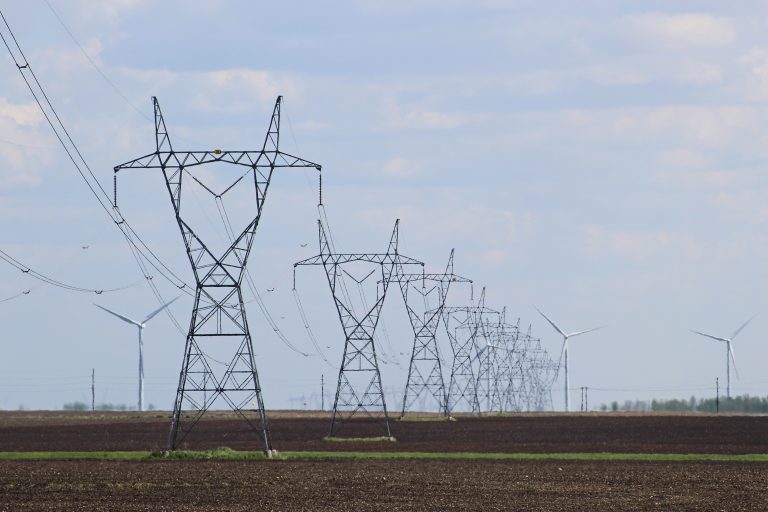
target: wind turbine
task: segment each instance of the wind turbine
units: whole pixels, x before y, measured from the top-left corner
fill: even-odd
[[[144,396],[144,380],[143,357],[143,331],[147,322],[179,298],[180,297],[176,297],[150,313],[140,323],[134,320],[100,305],[94,304],[97,307],[105,311],[130,324],[137,326],[138,330],[139,352],[139,381],[138,410],[143,412]]]
[[[564,377],[565,407],[565,411],[569,412],[570,399],[569,398],[569,387],[568,364],[568,342],[569,338],[595,331],[604,327],[602,326],[586,330],[569,333],[566,333],[559,327],[540,310],[536,307],[535,309],[550,323],[555,330],[563,336],[563,344],[560,359],[564,364]]]
[[[718,341],[726,343],[727,347],[726,358],[726,383],[727,381],[726,394],[727,398],[731,397],[730,392],[731,384],[730,367],[733,366],[737,379],[739,377],[735,362],[735,358],[732,347],[732,340],[754,319],[754,315],[742,325],[732,334],[730,338],[725,338],[719,337],[693,330],[690,332]]]

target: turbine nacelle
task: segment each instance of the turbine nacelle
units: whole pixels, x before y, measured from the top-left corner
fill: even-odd
[[[720,337],[694,330],[689,330],[698,335],[720,342],[726,343],[727,347],[727,364],[726,368],[727,384],[727,395],[730,399],[730,367],[732,366],[736,375],[737,379],[740,379],[739,373],[737,368],[732,344],[735,337],[739,335],[748,324],[754,319],[756,315],[753,315],[737,329],[734,332],[729,338]]]
[[[140,322],[102,306],[95,304],[94,305],[99,308],[124,321],[125,322],[138,327],[139,340],[139,389],[138,410],[143,411],[144,393],[144,382],[143,359],[143,338],[142,334],[147,322],[169,306],[179,298],[178,296],[168,302],[161,305],[161,306],[150,313]]]
[[[607,326],[602,326],[580,331],[569,333],[567,333],[563,330],[552,320],[543,313],[538,307],[534,306],[539,313],[559,334],[563,336],[563,342],[560,357],[557,366],[553,381],[557,379],[558,377],[561,366],[564,368],[565,376],[564,382],[565,390],[565,409],[567,413],[569,410],[569,393],[568,370],[568,364],[567,351],[569,338],[578,336],[604,328]]]

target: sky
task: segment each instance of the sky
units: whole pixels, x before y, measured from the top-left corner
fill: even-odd
[[[608,326],[570,342],[572,402],[578,406],[579,387],[590,387],[590,406],[613,401],[714,395],[715,378],[725,381],[725,346],[690,333],[690,328],[726,337],[753,315],[758,315],[733,343],[740,379],[734,379],[732,394],[768,395],[766,360],[768,227],[768,107],[768,9],[763,1],[477,1],[248,2],[244,1],[48,0],[82,48],[78,48],[44,0],[0,2],[0,6],[46,91],[97,177],[110,189],[113,166],[153,151],[152,96],[158,96],[175,149],[260,149],[277,94],[285,97],[282,149],[323,165],[323,199],[338,249],[348,252],[384,252],[396,217],[400,219],[400,252],[425,262],[427,270],[440,271],[454,248],[456,273],[472,279],[475,293],[486,285],[486,304],[531,327],[550,353],[559,355],[561,339],[533,307],[537,306],[568,331]],[[139,319],[158,306],[117,229],[97,205],[56,140],[7,54],[1,55],[0,71],[0,248],[37,271],[85,288],[133,287],[113,294],[75,293],[43,284],[9,266],[0,267],[0,298],[31,292],[0,304],[4,328],[0,364],[0,408],[55,408],[72,401],[90,401],[90,370],[96,373],[96,402],[133,404],[136,399],[137,331],[93,306],[94,302]],[[300,354],[278,339],[253,302],[248,310],[266,408],[317,407],[321,378],[334,383],[344,339],[321,267],[300,268],[296,285],[329,366],[315,351],[300,320],[292,293],[293,263],[317,253],[317,172],[286,169],[275,174],[248,267],[275,321]],[[151,170],[120,174],[119,207],[150,247],[187,281],[192,276],[161,176]],[[145,333],[146,402],[165,410],[173,404],[185,338],[163,314],[151,320]],[[401,296],[390,288],[382,318],[381,348],[389,357],[381,373],[390,405],[403,387],[412,338]],[[185,295],[170,307],[183,326],[188,322],[193,302]],[[457,286],[448,303],[467,305],[470,290]],[[562,380],[553,389],[554,408],[563,408]],[[172,298],[177,290],[158,279],[163,295]],[[211,237],[224,237],[210,218]]]

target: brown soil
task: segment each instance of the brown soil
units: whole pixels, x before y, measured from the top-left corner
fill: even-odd
[[[537,511],[644,511],[648,510],[745,511],[768,510],[768,464],[596,462],[401,461],[313,462],[174,461],[136,462],[48,461],[0,461],[0,511],[109,510],[134,511],[233,511],[270,510],[311,511],[500,510]]]
[[[475,418],[463,417],[454,422],[391,422],[392,432],[398,442],[323,442],[329,425],[327,417],[303,417],[275,414],[270,421],[274,447],[279,450],[401,451],[526,452],[699,453],[768,453],[768,417],[740,415],[666,415],[558,414]],[[85,451],[108,450],[159,450],[164,448],[169,425],[168,412],[132,413],[2,412],[0,416],[0,451]],[[235,449],[262,449],[258,439],[245,429],[245,423],[222,414],[213,414],[190,434],[182,448],[205,449],[225,446]],[[381,435],[378,425],[362,422],[351,422],[340,433],[349,437]]]

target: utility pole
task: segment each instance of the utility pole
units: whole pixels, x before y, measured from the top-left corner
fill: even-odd
[[[321,374],[321,411],[324,411],[324,374]]]
[[[218,149],[179,151],[174,149],[157,98],[153,98],[156,149],[151,153],[115,167],[115,197],[117,189],[117,172],[129,169],[154,169],[162,173],[195,280],[193,312],[187,336],[167,444],[169,450],[177,449],[205,413],[221,398],[258,436],[267,455],[272,455],[272,445],[241,286],[273,174],[276,169],[308,167],[320,170],[320,165],[282,152],[279,148],[282,97],[278,96],[262,149],[253,151],[225,151]],[[248,204],[252,207],[245,219],[233,219],[239,231],[233,231],[228,214],[223,221],[229,240],[218,248],[215,240],[204,240],[197,224],[199,208],[194,202],[182,201],[184,195],[197,189],[202,192],[207,200],[215,203],[220,215],[226,199],[245,192],[253,198]],[[225,166],[237,173],[237,177],[219,187],[205,179],[207,169],[214,172]],[[230,353],[226,367],[215,372],[206,350],[208,346],[215,346]]]
[[[581,400],[580,409],[581,412],[584,412],[585,402],[585,389],[584,387],[580,387]]]
[[[588,412],[589,409],[588,404],[588,387],[585,387],[585,412]]]
[[[719,378],[716,378],[716,413],[719,413]]]
[[[92,368],[91,383],[91,411],[95,411],[95,368]]]

